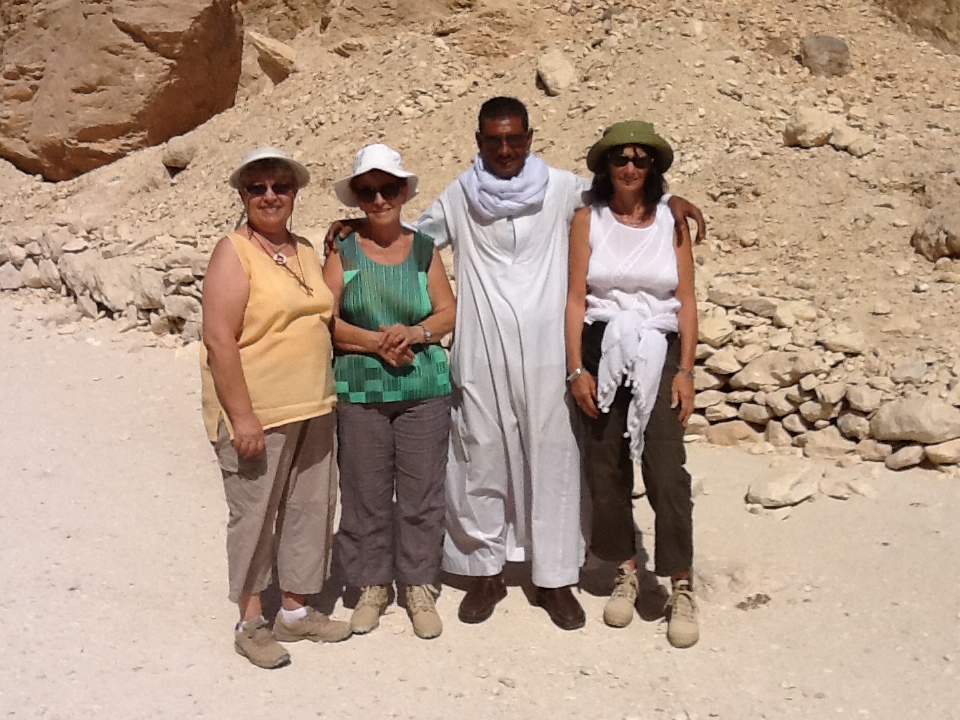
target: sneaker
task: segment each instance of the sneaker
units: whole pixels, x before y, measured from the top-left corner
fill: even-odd
[[[235,632],[235,649],[237,653],[245,657],[255,666],[268,669],[278,668],[290,664],[290,657],[286,650],[278,643],[263,617],[258,617],[240,624]]]
[[[361,594],[350,620],[350,627],[354,633],[363,634],[367,633],[378,627],[380,617],[385,611],[388,604],[388,590],[386,585],[378,586],[365,586],[361,588]]]
[[[690,581],[686,580],[679,580],[673,584],[673,592],[668,603],[667,610],[668,623],[667,638],[672,646],[678,648],[689,648],[699,640],[698,609]]]
[[[290,622],[284,620],[282,613],[278,613],[274,625],[274,634],[277,640],[285,642],[293,642],[301,640],[309,640],[315,642],[336,642],[344,640],[350,636],[351,630],[349,623],[332,620],[324,614],[311,607],[307,607],[307,616]]]
[[[630,624],[633,618],[639,590],[638,572],[636,568],[624,563],[617,568],[617,574],[614,588],[610,597],[606,604],[603,615],[604,622],[609,626],[617,628],[623,628]]]
[[[407,612],[411,620],[415,634],[422,639],[431,639],[440,635],[442,631],[442,623],[436,609],[435,600],[437,593],[436,589],[429,585],[407,586],[405,595]]]

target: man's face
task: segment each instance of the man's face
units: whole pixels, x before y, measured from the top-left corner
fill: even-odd
[[[523,168],[526,156],[530,149],[533,133],[532,129],[524,131],[521,118],[517,117],[502,118],[485,120],[476,136],[478,148],[485,165],[488,170],[500,178],[509,179],[519,174]]]

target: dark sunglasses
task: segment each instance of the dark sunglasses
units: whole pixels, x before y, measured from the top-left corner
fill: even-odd
[[[636,169],[650,169],[653,165],[653,158],[645,155],[643,156],[636,155],[630,156],[623,154],[620,154],[610,157],[609,162],[616,167],[624,167],[631,162]]]
[[[375,201],[378,194],[386,201],[391,201],[397,198],[400,194],[404,186],[401,183],[391,182],[378,187],[367,186],[358,188],[354,191],[358,199],[362,202],[367,203],[371,203]]]
[[[254,197],[263,197],[270,189],[277,196],[290,194],[296,189],[296,185],[292,183],[278,183],[272,184],[260,183],[256,183],[247,186],[244,188],[247,193]]]

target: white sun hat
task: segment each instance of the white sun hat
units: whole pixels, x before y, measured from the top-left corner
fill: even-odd
[[[408,171],[403,167],[402,158],[397,151],[382,143],[375,143],[364,147],[355,156],[352,174],[335,182],[334,189],[338,199],[347,207],[359,207],[359,202],[350,185],[352,180],[357,177],[373,170],[379,170],[393,176],[407,181],[408,195],[408,200],[416,195],[418,183],[418,176],[414,173]]]
[[[243,172],[249,165],[259,161],[271,159],[280,161],[287,165],[293,174],[299,188],[305,187],[310,182],[310,173],[306,167],[293,159],[281,149],[269,146],[262,146],[253,149],[243,156],[240,166],[230,175],[229,180],[230,186],[240,190],[240,179]]]

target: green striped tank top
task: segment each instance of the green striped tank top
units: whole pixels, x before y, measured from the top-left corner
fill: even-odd
[[[372,331],[398,323],[414,327],[433,312],[427,288],[427,275],[433,256],[434,245],[430,237],[421,233],[415,233],[410,253],[402,263],[395,265],[384,265],[371,260],[361,249],[356,233],[339,241],[339,251],[344,271],[343,288],[340,299],[340,318],[353,325]],[[435,343],[414,346],[414,362],[401,367],[392,367],[376,354],[337,352],[334,363],[337,395],[340,402],[359,403],[380,403],[429,398],[450,394],[449,368],[445,351]]]

